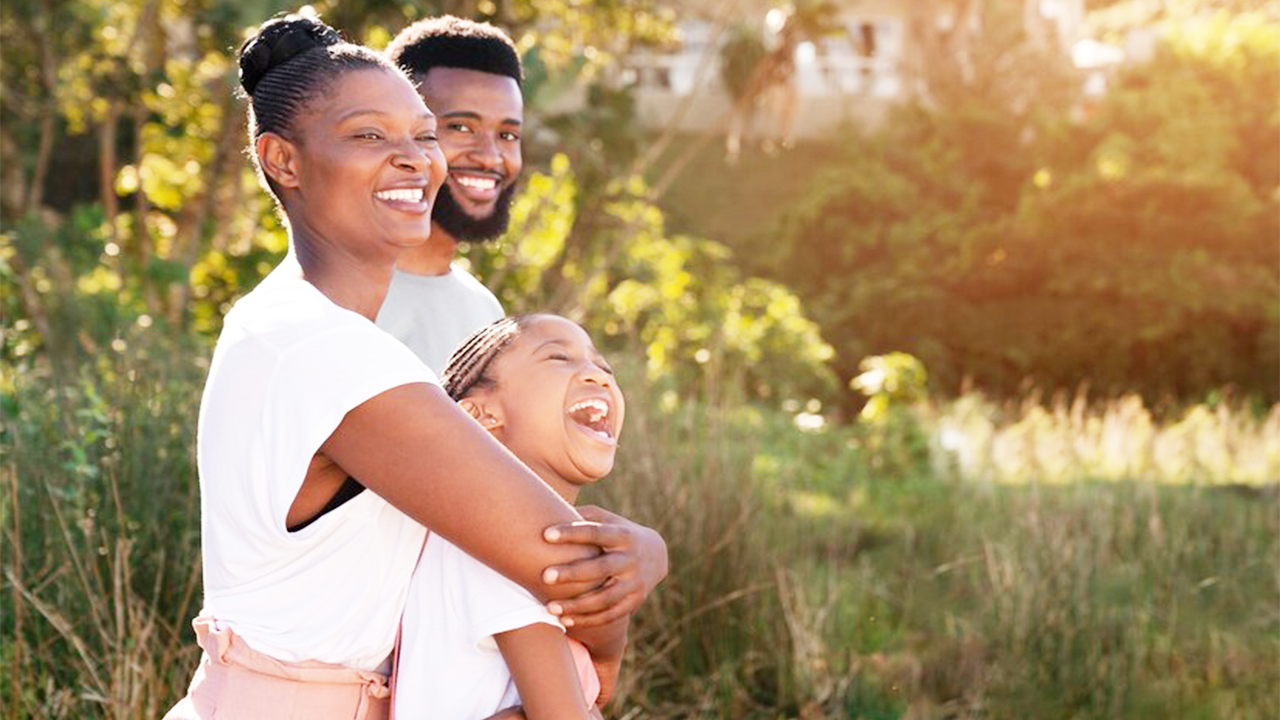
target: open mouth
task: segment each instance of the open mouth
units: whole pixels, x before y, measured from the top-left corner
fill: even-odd
[[[612,444],[615,439],[610,405],[606,400],[599,398],[588,398],[575,403],[568,408],[567,413],[572,421],[587,433],[595,436],[605,442]]]

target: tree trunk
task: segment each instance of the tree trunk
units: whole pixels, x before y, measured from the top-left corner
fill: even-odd
[[[115,225],[119,210],[119,202],[115,187],[115,177],[118,170],[116,152],[120,107],[118,102],[112,101],[108,107],[107,114],[100,125],[98,135],[99,140],[98,160],[100,200],[111,237],[115,238]]]
[[[53,145],[55,127],[54,122],[55,116],[58,59],[54,53],[54,45],[50,42],[43,42],[41,46],[41,75],[45,92],[45,99],[49,107],[42,113],[36,161],[31,181],[27,188],[28,192],[24,210],[30,212],[37,210],[43,201],[44,186]]]
[[[205,172],[205,187],[200,196],[191,200],[182,216],[173,244],[171,259],[189,269],[196,261],[201,248],[201,235],[211,214],[227,207],[218,203],[217,199],[229,176],[235,183],[239,181],[238,164],[244,129],[244,114],[238,112],[238,102],[229,88],[220,87],[213,92],[223,92],[221,123],[217,137],[214,155]],[[190,281],[172,284],[168,289],[168,321],[175,326],[183,324],[187,316],[186,310],[191,296]]]
[[[152,263],[154,259],[154,250],[150,230],[151,205],[140,179],[138,189],[135,195],[134,249],[140,271],[139,275],[144,299],[149,312],[153,315],[164,316],[161,300],[152,277]],[[148,113],[147,108],[138,108],[134,114],[134,129],[136,150],[135,165],[141,172],[145,155],[143,137],[143,133]]]

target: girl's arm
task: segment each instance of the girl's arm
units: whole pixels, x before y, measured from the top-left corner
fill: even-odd
[[[350,411],[320,450],[368,488],[416,520],[527,590],[543,602],[578,597],[600,582],[542,582],[542,570],[600,554],[600,548],[584,545],[553,545],[542,540],[544,527],[581,519],[575,511],[459,407],[438,386],[421,383],[401,386],[377,395]]]
[[[627,641],[630,616],[626,616],[605,626],[595,626],[588,628],[571,628],[568,633],[572,638],[582,643],[588,649],[600,683],[600,691],[596,705],[601,706],[607,705],[612,698],[616,688]]]
[[[494,638],[512,675],[520,694],[523,712],[529,720],[586,720],[591,717],[578,677],[578,672],[564,634],[559,628],[543,623],[535,623],[511,631],[495,634]]]

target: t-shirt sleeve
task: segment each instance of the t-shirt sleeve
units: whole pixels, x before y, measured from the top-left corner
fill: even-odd
[[[402,344],[370,323],[341,322],[293,345],[282,353],[267,384],[263,431],[272,481],[271,510],[273,521],[283,529],[287,512],[297,494],[310,460],[337,427],[348,412],[381,393],[408,384],[438,382],[436,376]]]
[[[468,641],[479,647],[497,650],[493,635],[538,623],[544,623],[563,629],[558,619],[553,615],[528,591],[441,538],[432,535],[430,543],[439,543],[438,548],[429,548],[428,560],[440,563],[440,582],[447,593],[449,610],[463,629]]]

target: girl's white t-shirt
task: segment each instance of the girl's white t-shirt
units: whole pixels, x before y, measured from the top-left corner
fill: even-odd
[[[429,537],[414,575],[403,621],[396,680],[395,715],[401,720],[480,720],[521,703],[518,690],[493,635],[542,622],[564,630],[557,617],[549,613],[528,591],[442,538],[434,534]]]
[[[382,392],[411,383],[436,383],[435,375],[402,344],[363,316],[336,305],[305,279],[291,256],[229,311],[215,349],[200,408],[197,449],[201,494],[204,605],[201,613],[230,628],[256,650],[284,661],[320,661],[365,670],[385,669],[426,529],[371,491],[365,491],[297,532],[286,531],[286,515],[300,487],[311,459],[349,411]]]

